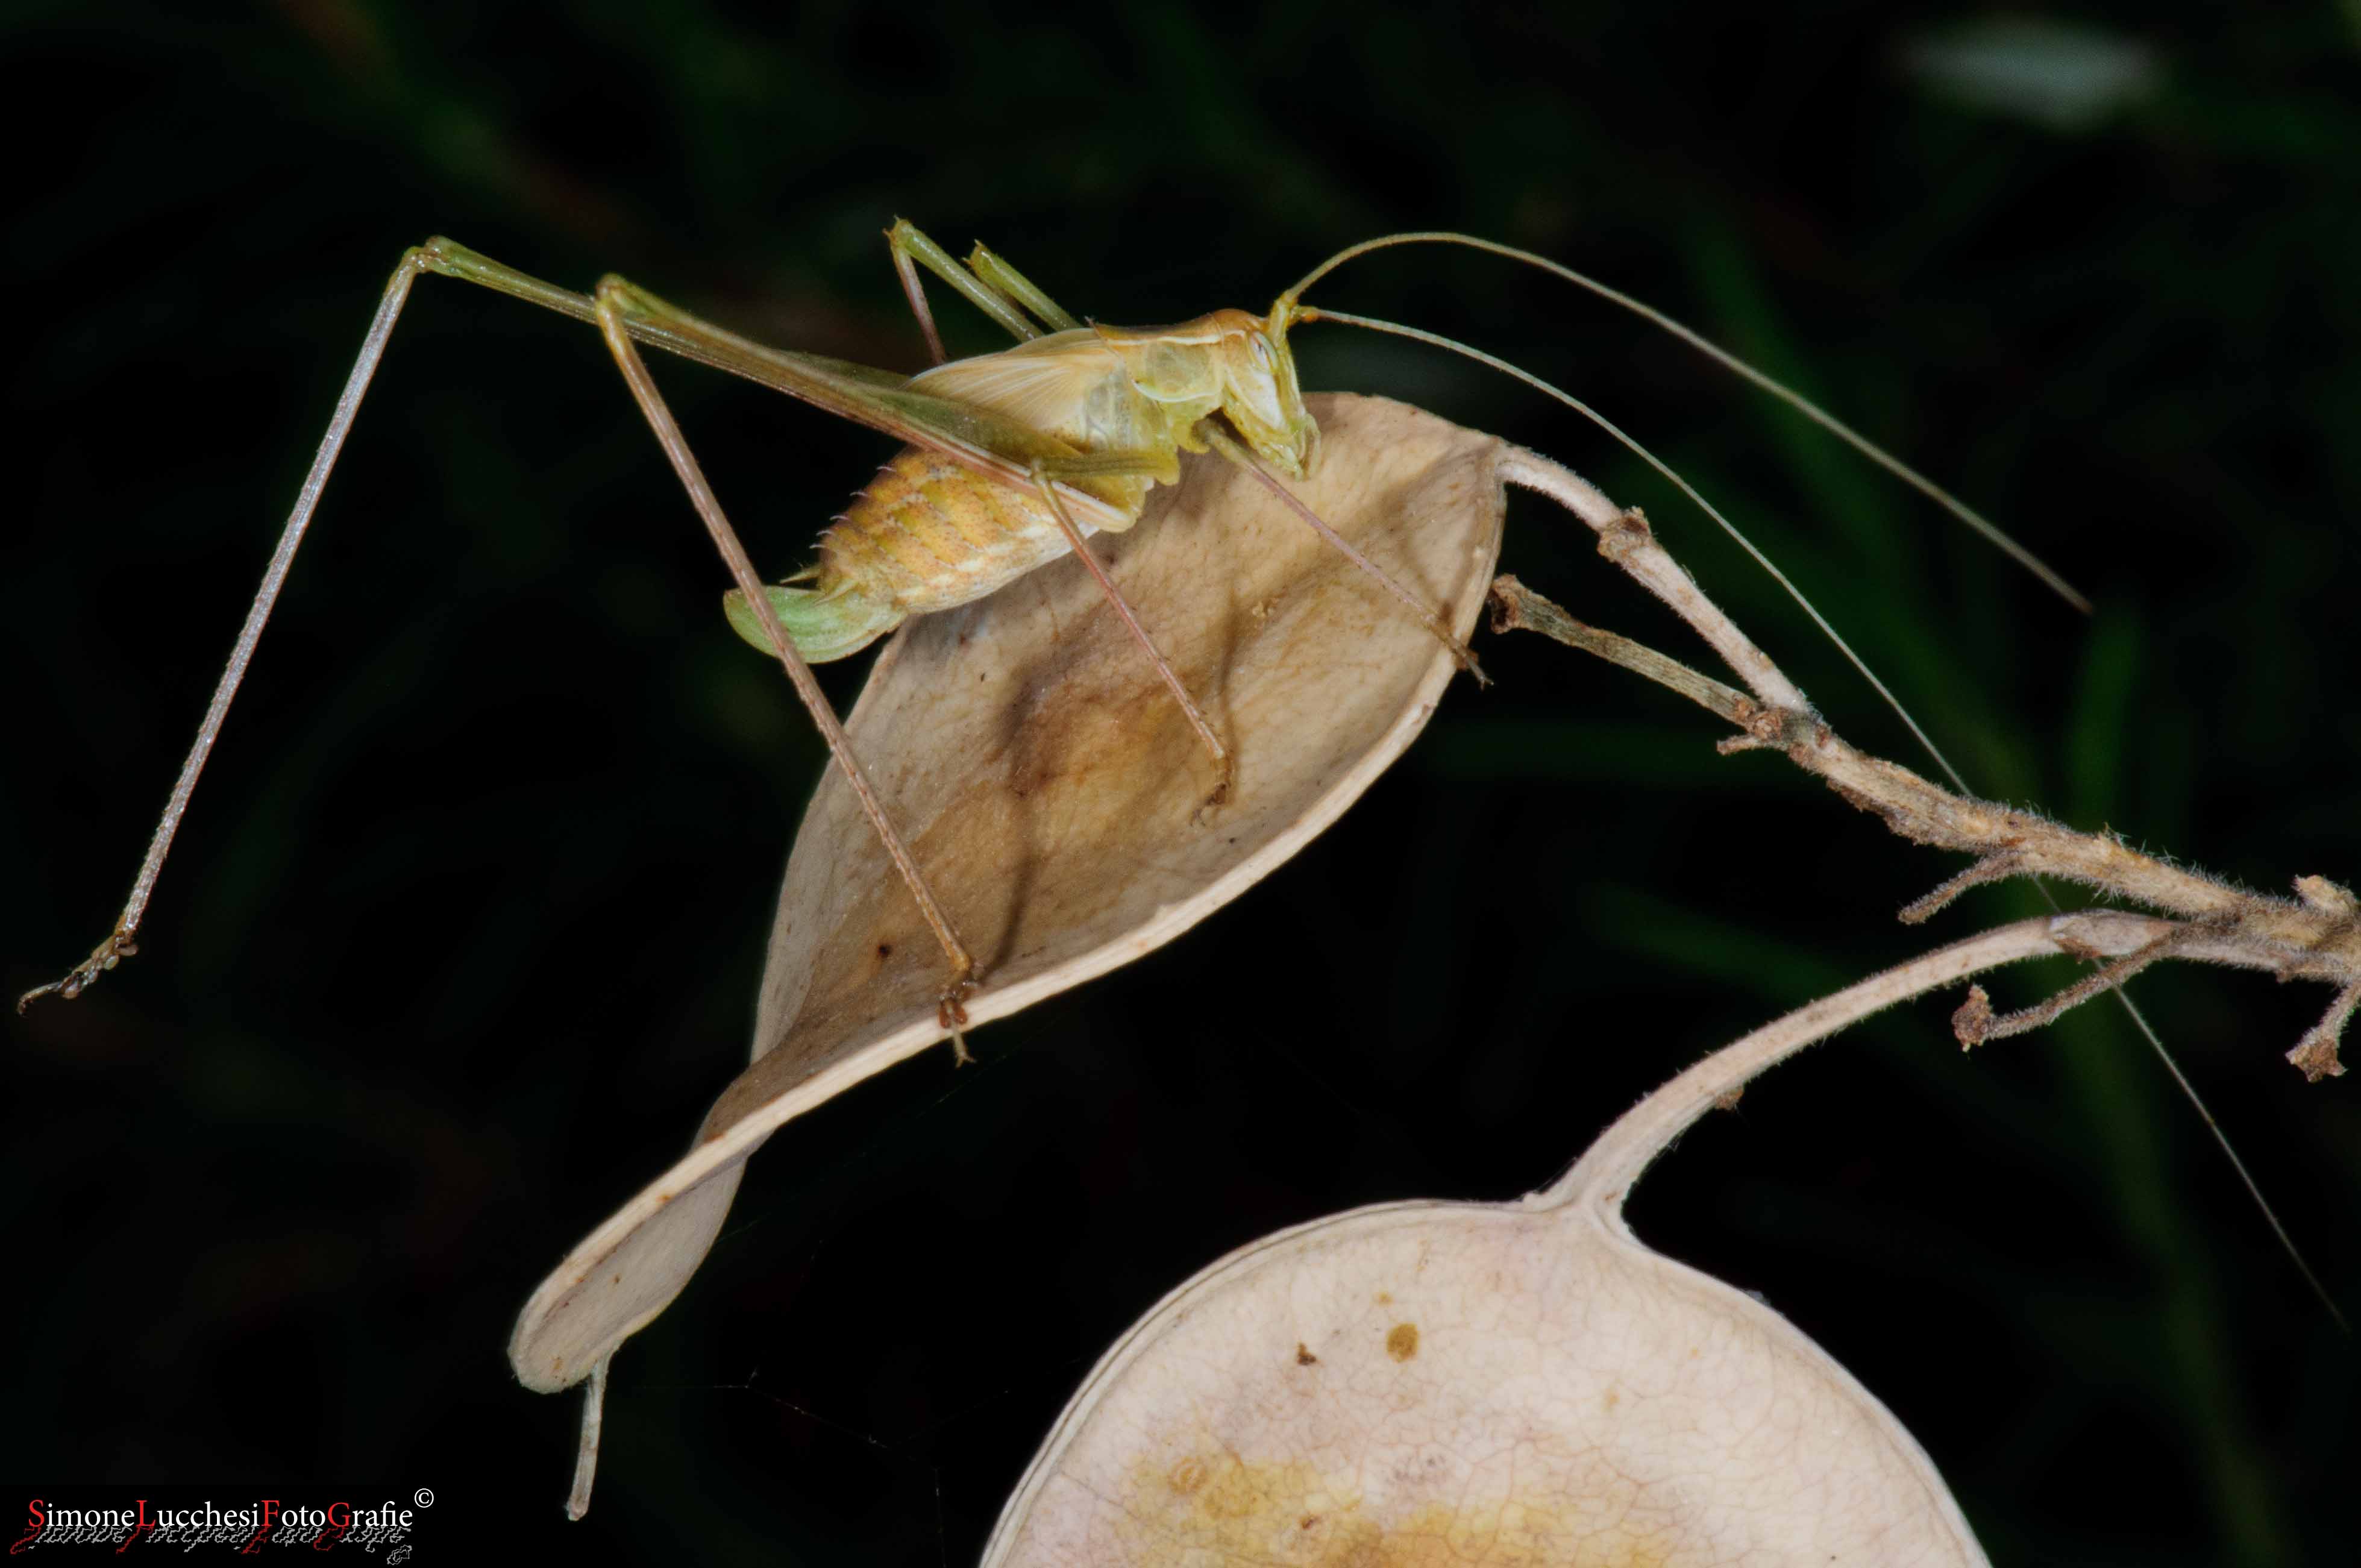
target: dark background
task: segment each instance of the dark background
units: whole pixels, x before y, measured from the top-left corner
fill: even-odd
[[[13,1294],[0,1477],[438,1491],[556,1550],[912,1563],[970,1560],[1047,1424],[1099,1352],[1163,1291],[1235,1245],[1303,1218],[1404,1196],[1507,1199],[1545,1181],[1638,1094],[1741,1029],[1926,946],[2041,907],[2029,889],[1980,892],[1923,933],[1890,915],[1960,862],[1904,846],[1772,757],[1717,758],[1704,715],[1537,640],[1485,646],[1497,689],[1455,688],[1430,732],[1337,828],[1241,902],[1148,960],[982,1032],[974,1069],[930,1053],[796,1124],[754,1161],[727,1234],[684,1298],[618,1360],[595,1510],[563,1523],[576,1401],[522,1392],[501,1354],[513,1310],[567,1245],[673,1159],[741,1057],[778,870],[821,756],[783,686],[715,613],[721,572],[593,334],[512,302],[431,279],[419,289],[130,964],[82,1001],[9,1022],[4,1063]],[[1980,787],[2274,890],[2300,872],[2357,875],[2355,594],[2361,589],[2361,14],[2341,5],[2080,7],[2048,69],[2133,50],[2135,85],[2112,99],[1970,91],[1911,62],[1977,37],[1987,13],[1882,7],[1275,8],[1236,31],[1182,4],[1125,5],[1082,29],[972,8],[286,4],[210,23],[126,5],[15,5],[5,25],[8,508],[1,981],[46,980],[105,930],[390,264],[432,231],[578,288],[609,268],[774,342],[898,367],[920,363],[878,231],[902,213],[956,248],[985,238],[1074,308],[1130,323],[1255,307],[1338,246],[1395,227],[1453,226],[1545,250],[1649,298],[1793,380],[2017,531],[2100,601],[2082,620],[1921,501],[1668,341],[1543,277],[1437,250],[1356,262],[1315,297],[1458,333],[1566,383],[1649,439],[1753,532],[1899,688]],[[2187,1105],[2113,1006],[1963,1058],[1942,999],[1784,1068],[1684,1143],[1633,1206],[1651,1241],[1770,1299],[1850,1367],[1922,1438],[1997,1562],[2324,1563],[2350,1554],[2361,1356],[2303,1286]],[[2280,1058],[2329,997],[2247,974],[2159,971],[2136,991],[2345,1310],[2361,1309],[2361,1079],[2306,1087]],[[1298,335],[1308,386],[1386,392],[1544,448],[1635,503],[1856,742],[1916,763],[1898,728],[1735,551],[1604,439],[1527,392],[1424,351],[1328,327]],[[887,450],[875,437],[698,369],[657,367],[766,572],[782,573]],[[1515,502],[1505,564],[1589,618],[1685,648],[1546,505]],[[2057,967],[1993,983],[2007,1003],[2069,978]],[[947,311],[955,351],[993,347],[985,324]]]

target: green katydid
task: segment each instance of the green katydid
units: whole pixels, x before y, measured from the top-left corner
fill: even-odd
[[[1287,332],[1293,323],[1326,318],[1392,332],[1411,330],[1300,304],[1302,291],[1337,265],[1382,246],[1426,241],[1466,245],[1541,267],[1639,312],[1791,403],[1993,538],[2069,595],[2062,584],[1971,511],[1813,405],[1648,308],[1545,258],[1468,236],[1429,233],[1383,236],[1336,254],[1280,296],[1264,317],[1232,308],[1164,329],[1082,325],[1010,264],[979,245],[964,266],[906,220],[887,231],[892,258],[937,364],[914,377],[761,345],[701,320],[612,275],[588,296],[559,289],[440,237],[406,252],[394,270],[115,929],[71,974],[20,997],[19,1009],[46,993],[72,997],[130,952],[163,859],[413,282],[427,272],[471,281],[596,324],[726,563],[736,586],[724,603],[733,626],[781,662],[946,955],[941,1015],[956,1037],[963,998],[983,978],[873,789],[807,665],[852,654],[909,617],[968,603],[1071,550],[1081,555],[1197,733],[1213,767],[1208,809],[1229,791],[1233,763],[1220,737],[1086,546],[1087,536],[1137,524],[1153,487],[1177,479],[1180,453],[1216,450],[1257,477],[1426,625],[1480,679],[1474,659],[1434,615],[1288,492],[1278,476],[1301,477],[1316,459],[1318,427],[1304,408]],[[763,585],[637,351],[642,342],[733,373],[907,443],[819,542],[819,564],[774,587]],[[947,363],[918,276],[925,268],[1021,340],[1009,349]]]

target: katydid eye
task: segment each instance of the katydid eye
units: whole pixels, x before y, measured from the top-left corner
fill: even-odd
[[[1268,340],[1262,335],[1257,334],[1250,338],[1253,356],[1258,368],[1268,372],[1275,368],[1275,356]]]

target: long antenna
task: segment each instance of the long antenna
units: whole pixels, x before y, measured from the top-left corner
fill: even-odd
[[[1573,283],[1634,313],[1676,337],[1758,388],[1776,397],[1948,511],[2037,577],[2068,603],[2088,615],[2092,602],[2051,567],[1981,513],[1810,400],[1654,308],[1596,279],[1543,256],[1480,237],[1444,231],[1416,231],[1380,236],[1355,245],[1327,258],[1281,295],[1279,302],[1294,313],[1298,298],[1312,285],[1345,262],[1378,249],[1413,244],[1457,245],[1522,262]]]

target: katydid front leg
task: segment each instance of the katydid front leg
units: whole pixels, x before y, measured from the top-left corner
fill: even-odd
[[[1453,633],[1439,615],[1339,533],[1290,490],[1249,451],[1208,422],[1198,428],[1210,445],[1259,483],[1360,571],[1374,580],[1425,626],[1453,656],[1461,668],[1475,678],[1480,687],[1491,684],[1469,647]]]

